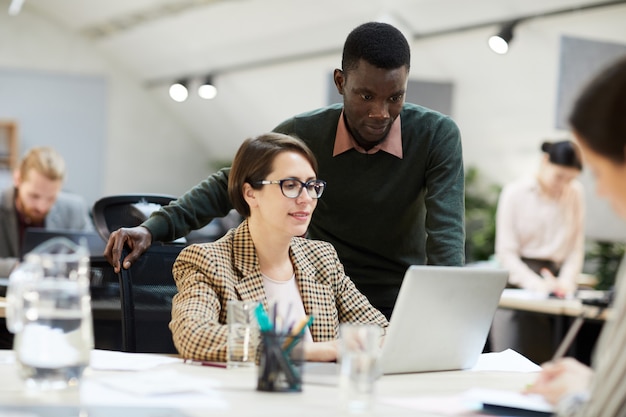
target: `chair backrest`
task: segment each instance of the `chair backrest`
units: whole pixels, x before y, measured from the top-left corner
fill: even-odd
[[[108,241],[110,233],[122,227],[134,227],[140,225],[143,221],[147,219],[152,212],[161,207],[176,199],[176,197],[168,195],[152,194],[122,194],[103,197],[95,202],[92,211],[93,220],[97,231],[104,240]]]
[[[154,243],[128,270],[122,269],[119,275],[121,308],[122,312],[122,350],[128,352],[173,353],[177,352],[173,344],[171,333],[168,326],[171,318],[172,297],[176,294],[177,290],[172,274],[172,267],[177,256],[185,245]]]
[[[172,275],[172,265],[185,244],[168,243],[164,244],[155,242],[133,265],[129,270],[123,270],[118,274],[122,329],[122,350],[130,352],[143,352],[176,353],[168,325],[171,318],[171,300],[177,291]],[[98,234],[107,242],[110,234],[121,227],[133,227],[138,226],[149,217],[152,212],[174,200],[175,196],[154,194],[124,194],[104,197],[95,202],[92,211],[93,218]],[[191,240],[181,239],[175,242],[201,242],[212,241],[222,236],[228,227],[234,227],[242,220],[236,212],[232,211],[227,217],[217,219],[203,228],[190,234]]]

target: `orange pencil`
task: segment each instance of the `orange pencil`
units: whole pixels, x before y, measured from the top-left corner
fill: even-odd
[[[308,325],[312,322],[313,318],[312,316],[306,316],[300,320],[296,326],[292,328],[289,336],[285,340],[283,344],[282,349],[284,350],[288,349],[288,348],[293,341],[295,337],[303,332],[307,325]]]

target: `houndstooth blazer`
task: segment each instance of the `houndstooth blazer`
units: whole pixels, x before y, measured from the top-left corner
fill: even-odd
[[[226,361],[227,330],[226,321],[226,304],[228,300],[260,300],[268,312],[263,280],[246,220],[238,228],[230,230],[225,236],[216,242],[190,245],[181,252],[173,266],[173,273],[179,293],[173,298],[171,328],[175,345],[182,357],[200,360]],[[293,237],[290,246],[290,255],[295,271],[295,277],[306,313],[314,317],[310,331],[314,341],[328,341],[338,338],[338,327],[340,322],[353,322],[372,323],[385,327],[389,324],[384,316],[370,304],[366,297],[359,292],[344,271],[333,246],[325,242]]]

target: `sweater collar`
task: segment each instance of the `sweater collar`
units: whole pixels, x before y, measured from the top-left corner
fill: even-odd
[[[369,150],[364,149],[358,145],[350,133],[346,125],[344,118],[344,113],[342,110],[338,123],[333,152],[333,157],[343,153],[351,149],[354,149],[361,153],[368,154],[373,154],[382,151],[386,152],[400,159],[403,159],[401,130],[401,120],[399,115],[395,120],[386,139],[382,142]]]

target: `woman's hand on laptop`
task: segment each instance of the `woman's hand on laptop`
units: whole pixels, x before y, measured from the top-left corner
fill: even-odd
[[[310,342],[304,344],[304,353],[306,361],[325,362],[332,362],[337,360],[338,354],[338,344],[337,339],[333,341],[321,342]]]

